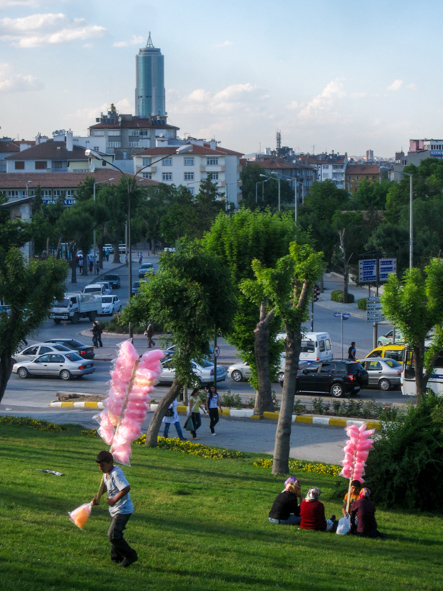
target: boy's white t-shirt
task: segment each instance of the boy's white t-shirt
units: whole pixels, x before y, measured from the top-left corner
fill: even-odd
[[[107,495],[109,499],[117,495],[120,491],[129,486],[129,484],[121,468],[117,466],[114,466],[109,475],[105,474],[104,480],[107,490]],[[134,509],[130,495],[128,493],[118,501],[113,507],[109,506],[109,511],[111,516],[115,516],[117,514],[128,514],[133,513]]]

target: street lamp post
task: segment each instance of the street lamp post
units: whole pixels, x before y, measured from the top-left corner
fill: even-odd
[[[96,262],[96,230],[94,226],[93,235],[93,258],[94,268],[95,270]],[[115,178],[111,178],[103,181],[94,181],[93,188],[93,199],[95,205],[96,199],[96,185],[112,181]]]
[[[264,183],[268,182],[271,179],[269,178],[268,178],[264,181],[260,181],[256,182],[256,204],[258,201],[258,191],[257,193],[258,184],[262,184],[262,199],[264,199]],[[259,176],[263,176],[265,175],[261,175]]]
[[[269,180],[273,179],[278,181],[278,211],[280,211],[281,207],[281,201],[280,182],[280,178],[277,176],[270,176],[262,174],[259,175],[262,177],[268,178],[266,179]]]
[[[97,152],[90,149],[85,149],[85,155],[91,158],[105,162],[121,173],[124,177],[127,183],[128,197],[128,236],[126,248],[126,252],[128,253],[128,270],[129,274],[128,297],[128,303],[132,296],[132,256],[131,233],[131,188],[130,179],[136,180],[138,174],[147,168],[151,167],[165,159],[170,157],[173,153],[180,154],[191,152],[193,149],[193,144],[186,144],[176,149],[175,152],[167,154],[161,158],[142,167],[133,174],[128,174],[113,163],[108,161]],[[132,334],[129,335],[132,339]]]
[[[32,183],[32,180],[28,180],[26,184],[26,197],[30,196],[29,195],[29,184]]]

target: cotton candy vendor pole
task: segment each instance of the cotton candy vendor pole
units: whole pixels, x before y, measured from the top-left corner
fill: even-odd
[[[339,475],[345,478],[349,478],[349,482],[346,511],[349,512],[351,484],[352,480],[358,480],[363,483],[363,479],[365,463],[370,451],[373,447],[374,440],[369,438],[374,434],[375,429],[366,430],[366,424],[364,423],[359,427],[353,424],[345,428],[345,430],[349,438],[344,449],[345,457],[341,463],[343,467]]]

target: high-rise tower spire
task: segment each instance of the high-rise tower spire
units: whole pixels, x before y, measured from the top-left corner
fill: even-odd
[[[154,116],[166,116],[165,103],[164,72],[164,57],[161,53],[160,49],[154,47],[151,37],[150,31],[146,47],[139,50],[139,54],[136,57],[136,79],[135,102],[135,115],[142,118],[148,118]]]

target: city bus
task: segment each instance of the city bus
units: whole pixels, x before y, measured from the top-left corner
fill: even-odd
[[[411,396],[416,396],[415,365],[415,356],[412,348],[407,345],[406,344],[403,353],[403,367],[401,375],[401,387],[402,395]],[[441,397],[443,394],[443,351],[440,351],[438,356],[432,373],[427,383],[427,387]]]

